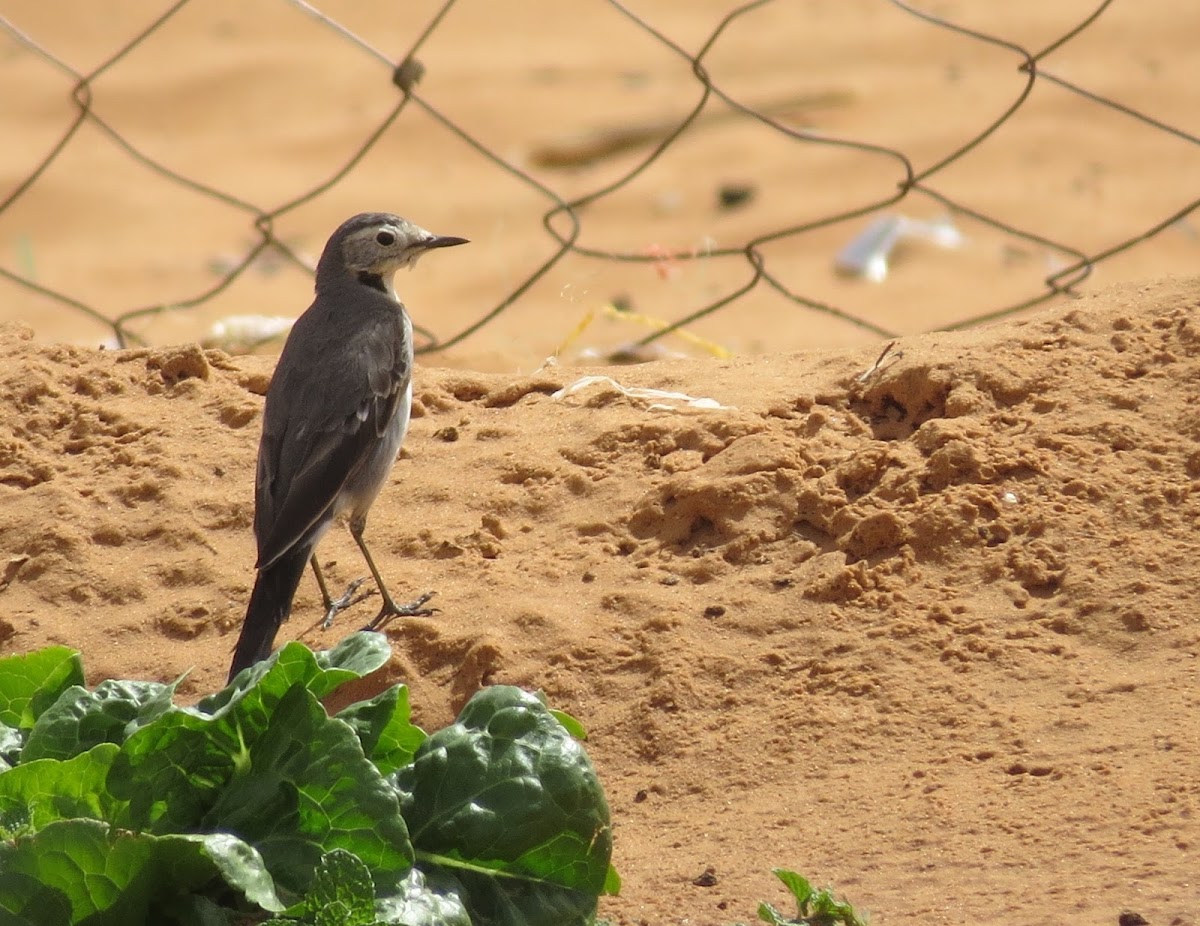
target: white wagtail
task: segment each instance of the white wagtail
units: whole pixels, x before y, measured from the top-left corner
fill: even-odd
[[[363,538],[368,511],[389,476],[408,427],[412,396],[413,336],[411,323],[391,284],[396,270],[412,266],[428,250],[467,243],[464,238],[437,236],[396,215],[369,212],[347,220],[331,236],[317,265],[314,302],[296,321],[285,343],[266,396],[257,468],[254,527],[258,548],[257,575],[228,677],[270,655],[278,628],[288,615],[306,564],[311,562],[329,617],[351,602],[356,583],[338,601],[331,601],[314,553],[318,543],[336,517],[348,512],[350,531],[364,557],[384,604],[371,627],[390,617],[433,614],[423,607],[430,593],[407,605],[397,605],[389,594]]]

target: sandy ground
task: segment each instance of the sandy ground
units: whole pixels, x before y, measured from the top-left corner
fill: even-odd
[[[599,319],[544,368],[586,315],[619,295],[647,314],[673,320],[749,280],[744,260],[636,266],[568,257],[490,327],[418,368],[414,428],[367,533],[397,595],[435,589],[441,614],[396,626],[390,680],[410,683],[420,723],[437,728],[483,683],[539,687],[582,720],[613,807],[624,893],[600,909],[619,926],[751,922],[758,899],[787,904],[769,869],[784,866],[835,887],[881,924],[1111,924],[1127,909],[1160,926],[1200,924],[1200,728],[1197,718],[1200,282],[1166,276],[1195,272],[1200,243],[1186,222],[1101,267],[1083,299],[1065,299],[1020,321],[946,336],[922,332],[1036,293],[1064,255],[964,222],[965,248],[911,251],[881,287],[836,276],[831,258],[863,224],[857,219],[764,246],[768,267],[790,287],[906,335],[880,363],[877,336],[799,308],[763,285],[690,330],[737,355],[719,363],[685,340],[669,344],[687,357],[632,368],[573,365],[646,332],[634,322]],[[237,358],[193,346],[222,316],[299,313],[311,286],[301,269],[262,262],[202,307],[142,319],[148,350],[95,352],[104,328],[0,279],[0,653],[62,642],[83,650],[91,677],[186,678],[182,696],[195,699],[221,683],[253,578],[252,484],[261,408],[274,350]],[[395,103],[387,69],[290,6],[216,0],[192,5],[95,82],[96,111],[151,157],[263,208],[276,208],[332,175]],[[645,149],[568,172],[533,164],[538,148],[599,127],[683,116],[700,94],[688,67],[605,4],[459,3],[424,50],[424,98],[565,197],[591,192],[635,166]],[[897,146],[926,168],[985,128],[1021,90],[1013,56],[927,27],[888,3],[767,3],[732,29],[706,63],[726,90],[752,103],[830,92],[843,102],[788,117],[829,134]],[[0,214],[0,265],[113,314],[202,294],[254,242],[248,215],[150,175],[88,125],[32,189]],[[397,282],[417,321],[448,337],[495,305],[555,250],[539,223],[550,204],[411,109],[343,182],[277,221],[279,236],[311,258],[340,219],[361,209],[388,209],[473,244],[430,259]],[[1016,225],[1089,251],[1108,247],[1178,210],[1200,187],[1199,149],[1045,84],[991,141],[936,178],[935,188]],[[888,196],[899,179],[894,162],[783,139],[736,119],[700,127],[626,190],[586,209],[581,244],[624,251],[725,246]],[[1051,70],[1197,134],[1200,10],[1154,0],[1112,6],[1088,32],[1046,60]],[[0,91],[0,190],[15,188],[70,122],[69,78],[3,38]],[[81,71],[95,67],[163,8],[8,0],[0,11]],[[1094,8],[1089,2],[939,5],[939,11],[1041,48]],[[435,5],[343,2],[322,7],[390,55],[402,54]],[[588,373],[714,399],[724,408],[660,410],[603,386],[557,401],[551,394]],[[697,48],[728,6],[710,1],[633,7],[687,48]],[[343,630],[319,631],[317,590],[305,579],[286,635],[327,647]],[[363,572],[350,537],[338,530],[321,547],[338,584]],[[741,210],[716,208],[718,186],[749,181],[758,194]],[[935,217],[931,201],[908,199],[904,212]]]
[[[658,410],[605,386],[554,399],[581,371],[554,368],[526,377],[420,369],[413,431],[367,532],[396,589],[437,591],[441,614],[396,625],[390,678],[410,682],[420,723],[441,726],[479,685],[500,681],[542,689],[591,728],[590,750],[611,797],[624,893],[601,907],[617,924],[722,923],[751,918],[758,898],[781,899],[767,870],[784,865],[833,884],[882,923],[1111,923],[1127,908],[1158,924],[1196,924],[1200,738],[1198,724],[1200,440],[1195,383],[1200,380],[1199,281],[1111,291],[1031,320],[964,334],[904,338],[872,373],[877,347],[730,361],[672,361],[616,370],[621,382],[717,398],[720,410]],[[181,695],[192,699],[220,685],[252,581],[251,488],[261,400],[271,361],[183,347],[121,352],[37,345],[9,326],[0,347],[4,420],[0,449],[0,530],[5,548],[0,651],[66,643],[85,652],[91,676],[170,679],[189,671]],[[318,630],[319,598],[306,579],[286,634],[325,647],[341,632]],[[321,549],[338,584],[363,571],[348,535],[338,531]],[[692,884],[709,867],[715,886]]]

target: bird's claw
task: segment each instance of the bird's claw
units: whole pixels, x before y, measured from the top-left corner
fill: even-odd
[[[356,596],[357,589],[366,581],[366,576],[352,581],[347,587],[346,591],[339,598],[332,600],[329,604],[321,628],[328,630],[331,626],[338,613],[367,598],[373,594],[373,589]]]
[[[380,630],[394,617],[421,617],[433,616],[440,611],[436,608],[427,608],[423,606],[434,596],[434,592],[426,592],[407,604],[398,605],[390,600],[386,600],[378,615],[363,630]]]

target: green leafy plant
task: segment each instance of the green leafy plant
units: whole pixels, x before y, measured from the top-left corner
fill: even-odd
[[[382,667],[391,653],[382,635],[361,632],[329,652],[314,653],[293,642],[193,708],[173,705],[174,685],[113,681],[86,689],[79,654],[60,646],[0,660],[0,919],[46,926],[143,922],[221,924],[274,920],[326,926],[427,926],[545,926],[593,922],[599,896],[620,887],[611,863],[611,821],[603,791],[581,744],[539,697],[500,685],[481,691],[466,705],[456,723],[429,736],[411,723],[406,689],[399,685],[330,717],[320,701],[342,684]]]
[[[768,903],[759,903],[758,918],[772,926],[865,926],[867,918],[859,916],[848,902],[836,900],[830,888],[815,889],[808,880],[793,871],[777,868],[772,871],[787,888],[796,901],[797,909],[795,917],[787,918]]]

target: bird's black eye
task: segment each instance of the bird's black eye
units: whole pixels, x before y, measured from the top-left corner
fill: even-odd
[[[387,247],[393,245],[396,240],[395,234],[389,231],[384,230],[378,232],[375,238],[376,241],[379,245]]]

